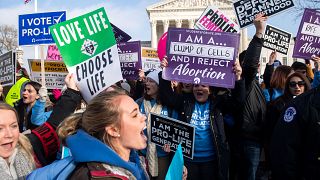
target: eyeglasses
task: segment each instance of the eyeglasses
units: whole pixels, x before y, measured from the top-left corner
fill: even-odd
[[[296,82],[292,81],[290,83],[289,81],[289,86],[293,88],[296,87],[297,84],[299,87],[305,86],[303,85],[307,84],[303,81],[300,81]]]

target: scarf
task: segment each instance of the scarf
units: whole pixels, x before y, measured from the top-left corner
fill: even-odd
[[[2,158],[0,158],[0,176],[2,180],[25,179],[27,178],[25,177],[35,169],[35,166],[31,165],[30,160],[29,160],[27,155],[24,151],[19,148],[15,148],[14,152],[9,159],[9,166],[8,163]]]
[[[148,114],[147,121],[147,127],[148,139],[148,143],[146,157],[148,165],[148,169],[151,176],[154,177],[158,176],[158,159],[156,150],[156,146],[155,144],[151,142],[151,117],[150,113],[158,114],[160,115],[162,109],[162,105],[157,104],[156,102],[152,108],[150,101],[144,100],[143,100],[145,112],[145,114]]]

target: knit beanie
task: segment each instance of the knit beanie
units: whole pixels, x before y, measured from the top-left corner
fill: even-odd
[[[160,71],[156,70],[149,72],[146,77],[149,78],[151,78],[153,80],[159,85],[159,79],[158,75]]]

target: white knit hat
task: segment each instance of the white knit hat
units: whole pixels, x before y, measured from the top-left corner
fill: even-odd
[[[129,84],[126,82],[122,82],[121,85],[121,87],[125,90],[130,93],[131,92],[131,88]]]
[[[153,70],[155,71],[151,71],[150,73],[147,73],[149,74],[145,77],[153,79],[159,86],[159,79],[158,75],[160,71],[156,70]]]

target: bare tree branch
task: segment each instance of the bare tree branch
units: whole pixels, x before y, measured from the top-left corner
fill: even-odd
[[[14,26],[2,25],[0,27],[0,54],[2,54],[8,52],[8,51],[16,49],[18,45],[17,43],[18,35],[17,29]]]

